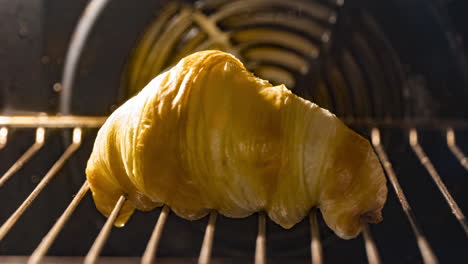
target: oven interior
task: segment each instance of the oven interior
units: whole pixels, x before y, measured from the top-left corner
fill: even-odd
[[[104,1],[34,1],[20,0],[0,4],[0,24],[6,25],[0,46],[4,46],[0,95],[0,202],[0,262],[26,262],[86,181],[84,170],[98,129],[105,117],[154,77],[190,53],[205,49],[221,49],[235,54],[257,75],[274,83],[285,83],[293,92],[330,110],[354,129],[371,140],[388,176],[389,194],[382,223],[368,227],[364,235],[349,241],[341,240],[329,231],[317,211],[290,230],[284,230],[259,214],[243,219],[230,219],[220,216],[189,222],[168,212],[157,248],[158,261],[194,262],[207,251],[213,262],[271,262],[363,263],[465,263],[468,259],[468,224],[462,212],[468,212],[467,191],[468,185],[468,131],[468,66],[467,62],[468,34],[463,10],[468,10],[466,1],[452,1],[288,0],[252,0],[158,1],[142,0],[137,3],[122,0]],[[107,221],[96,210],[90,194],[82,191],[83,197],[46,252],[45,262],[83,261]],[[112,228],[99,253],[104,261],[140,262],[162,210],[158,209],[151,212],[137,212],[124,228]],[[78,56],[71,82],[66,85],[62,76],[77,23],[92,13],[98,2],[104,3]],[[24,210],[17,219],[11,220],[22,206]],[[33,203],[23,202],[33,193]]]

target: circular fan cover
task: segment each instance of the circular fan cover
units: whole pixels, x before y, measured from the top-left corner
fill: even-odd
[[[245,64],[247,68],[258,76],[275,84],[283,83],[289,88],[293,90],[303,82],[311,82],[310,77],[318,72],[316,65],[323,46],[330,41],[331,30],[337,19],[337,9],[342,4],[341,0],[316,1],[284,0],[268,0],[232,1],[208,0],[191,4],[171,2],[160,12],[141,37],[130,59],[126,81],[127,92],[132,95],[143,88],[150,80],[166,69],[177,63],[180,59],[194,52],[209,49],[216,49],[228,52],[236,56]],[[307,94],[312,97],[312,88]]]
[[[383,32],[373,18],[364,11],[343,5],[343,0],[315,0],[310,1],[298,0],[239,0],[235,1],[217,0],[206,0],[193,3],[179,2],[168,2],[146,29],[130,57],[124,80],[125,91],[129,97],[142,89],[149,81],[163,71],[171,67],[184,57],[197,51],[215,49],[226,51],[238,57],[250,71],[274,84],[284,84],[295,93],[328,109],[347,121],[351,121],[356,118],[373,119],[399,118],[417,110],[404,109],[404,104],[417,106],[418,102],[405,102],[410,96],[411,91],[403,89],[403,71],[398,57]],[[429,109],[423,105],[420,109]]]

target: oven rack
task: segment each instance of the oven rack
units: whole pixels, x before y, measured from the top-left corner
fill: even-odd
[[[456,136],[454,129],[468,129],[468,122],[464,120],[375,120],[345,120],[348,125],[357,125],[366,126],[371,131],[371,142],[380,160],[413,232],[422,257],[423,263],[430,264],[439,262],[428,241],[424,235],[408,201],[381,141],[380,131],[381,127],[396,127],[408,129],[409,144],[419,160],[442,194],[462,228],[468,238],[468,223],[465,216],[447,188],[438,172],[418,141],[418,129],[437,129],[445,131],[447,146],[463,167],[468,171],[468,159],[456,142]],[[19,128],[36,129],[35,141],[0,178],[0,188],[37,153],[45,143],[47,130],[73,128],[71,143],[52,166],[30,194],[17,209],[0,227],[0,243],[41,192],[60,170],[66,162],[80,147],[83,138],[82,134],[84,129],[99,128],[106,120],[105,116],[94,117],[86,116],[51,116],[41,115],[37,116],[0,116],[0,151],[8,142],[8,133],[10,129]],[[46,257],[47,252],[83,198],[89,192],[89,184],[85,181],[62,214],[51,228],[31,255],[27,259],[27,263],[39,263],[48,259],[52,261],[53,257]],[[113,224],[126,198],[121,196],[84,259],[84,264],[97,263],[101,250],[106,242],[112,229]],[[157,254],[158,245],[170,210],[169,206],[163,206],[142,258],[120,258],[120,262],[125,259],[132,262],[153,263]],[[309,218],[310,228],[310,247],[312,259],[312,263],[323,263],[323,255],[316,209],[310,212]],[[197,262],[203,264],[210,263],[214,234],[216,227],[217,211],[211,211]],[[267,237],[266,224],[267,219],[263,212],[259,212],[255,254],[255,264],[266,264],[266,241]],[[378,248],[367,225],[363,223],[362,230],[368,263],[375,264],[381,263]],[[7,256],[0,259],[14,261],[20,259],[25,260],[25,257],[19,257]],[[110,258],[106,257],[104,262],[119,263]],[[220,260],[215,259],[212,263],[216,263]]]

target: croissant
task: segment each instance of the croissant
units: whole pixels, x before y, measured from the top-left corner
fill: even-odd
[[[336,116],[312,103],[293,94],[284,85],[274,86],[249,72],[238,59],[227,53],[212,50],[199,52],[186,57],[170,70],[157,76],[137,95],[126,102],[111,115],[99,131],[85,172],[98,210],[107,217],[121,195],[126,195],[127,199],[115,223],[116,226],[123,226],[135,209],[146,211],[165,204],[180,217],[191,220],[202,218],[213,208],[227,217],[240,218],[264,210],[271,220],[285,228],[290,228],[303,219],[313,207],[319,207],[327,225],[339,236],[347,240],[360,234],[361,221],[376,223],[382,220],[381,212],[387,196],[386,180],[379,162],[368,141],[345,126]]]

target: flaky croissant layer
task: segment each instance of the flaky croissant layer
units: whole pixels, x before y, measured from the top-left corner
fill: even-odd
[[[129,100],[114,112],[99,131],[86,171],[97,209],[108,217],[119,197],[124,193],[128,198],[115,224],[122,227],[135,209],[148,210],[166,204],[180,217],[191,220],[202,218],[213,208],[228,217],[245,217],[259,211],[265,211],[272,220],[285,228],[290,228],[304,218],[313,207],[319,207],[328,226],[343,238],[354,238],[360,231],[360,221],[377,222],[381,220],[381,211],[387,196],[386,181],[380,164],[368,141],[349,129],[333,114],[291,93],[284,85],[274,86],[248,72],[239,60],[229,54],[218,51],[202,51],[184,58],[173,68],[155,78],[137,95]]]

